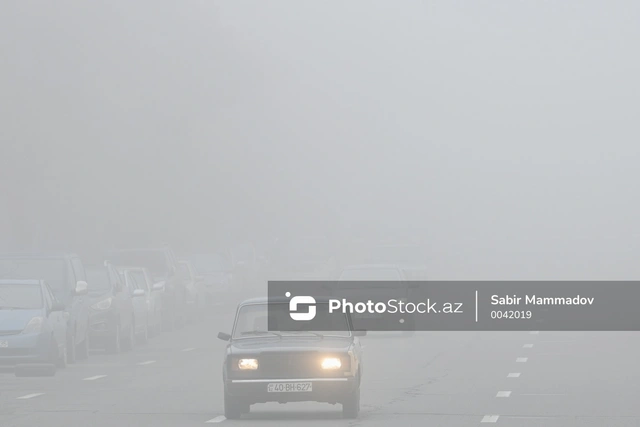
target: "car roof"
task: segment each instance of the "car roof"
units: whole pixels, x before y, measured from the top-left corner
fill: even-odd
[[[251,298],[243,301],[238,305],[241,306],[255,304],[278,303],[288,303],[291,299],[283,296],[281,297],[270,297],[272,298],[264,297],[259,297]],[[328,303],[329,299],[328,297],[314,297],[318,303]]]
[[[19,285],[40,285],[45,282],[44,281],[39,279],[0,279],[0,285],[14,284]]]

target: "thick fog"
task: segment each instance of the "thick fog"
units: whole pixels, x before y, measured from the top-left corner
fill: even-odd
[[[284,234],[333,236],[341,245],[358,238],[421,240],[427,249],[433,278],[630,279],[640,276],[638,233],[638,112],[640,30],[637,24],[640,5],[632,1],[511,2],[389,1],[227,1],[151,2],[5,1],[0,7],[0,135],[2,146],[2,247],[8,251],[58,248],[82,253],[168,242],[182,253],[238,242],[264,243]]]

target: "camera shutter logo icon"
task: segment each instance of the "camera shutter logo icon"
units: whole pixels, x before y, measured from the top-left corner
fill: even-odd
[[[293,320],[298,321],[309,321],[315,318],[316,314],[316,300],[311,296],[296,296],[290,299],[289,308],[290,316]],[[298,305],[308,305],[308,312],[298,312]],[[290,297],[291,293],[287,292],[285,297]]]

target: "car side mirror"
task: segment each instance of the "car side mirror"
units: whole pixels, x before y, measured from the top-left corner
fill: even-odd
[[[135,289],[132,294],[133,297],[140,297],[145,295],[145,291],[142,289]]]
[[[231,335],[223,332],[219,332],[217,336],[220,339],[224,341],[228,341],[231,339]]]
[[[64,304],[60,302],[54,302],[51,307],[50,310],[50,312],[58,312],[65,311],[66,308]]]
[[[366,336],[367,335],[367,331],[365,330],[356,330],[352,331],[353,336],[358,337]]]
[[[165,287],[166,286],[162,283],[155,283],[152,288],[153,291],[163,291]]]
[[[79,296],[86,295],[88,292],[88,285],[86,281],[78,281],[76,284],[75,291],[75,295]]]

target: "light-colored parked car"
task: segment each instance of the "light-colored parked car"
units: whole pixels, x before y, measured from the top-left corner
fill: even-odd
[[[186,284],[186,301],[188,313],[192,320],[200,314],[202,313],[205,299],[204,281],[204,277],[197,275],[196,271],[191,262],[187,260],[179,260],[179,269],[178,274]]]
[[[124,270],[125,279],[134,285],[135,290],[143,290],[145,295],[139,299],[146,301],[145,302],[147,323],[149,336],[154,336],[160,333],[162,328],[162,317],[164,284],[160,283],[154,284],[152,276],[149,270],[143,267],[129,267]]]

